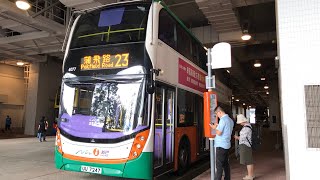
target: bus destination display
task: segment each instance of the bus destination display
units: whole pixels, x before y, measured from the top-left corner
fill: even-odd
[[[128,67],[129,59],[129,53],[124,53],[122,54],[117,54],[113,55],[109,54],[97,55],[89,56],[85,56],[82,58],[81,59],[81,63],[80,67],[81,71],[90,70],[109,69],[123,68],[127,68]]]

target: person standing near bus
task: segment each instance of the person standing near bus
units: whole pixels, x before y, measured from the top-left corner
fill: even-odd
[[[46,133],[48,129],[48,123],[46,119],[45,120],[45,116],[42,117],[42,118],[44,122],[44,126],[43,137],[43,141],[46,141]]]
[[[214,110],[214,113],[218,116],[220,120],[218,124],[209,124],[211,128],[216,130],[216,135],[214,143],[214,145],[216,149],[216,167],[217,171],[215,175],[215,180],[221,180],[223,171],[224,171],[225,177],[224,175],[224,180],[229,180],[231,179],[230,175],[229,154],[229,150],[231,146],[231,137],[234,124],[233,120],[229,117],[221,107],[217,106]]]
[[[243,126],[243,127],[240,132],[240,136],[234,136],[235,139],[239,140],[239,144],[240,152],[239,151],[240,157],[240,164],[246,165],[247,167],[247,174],[244,178],[243,176],[243,180],[253,180],[255,177],[254,172],[253,157],[252,152],[252,148],[251,146],[252,142],[248,141],[252,139],[252,128],[249,122],[246,117],[242,114],[238,114],[240,115],[237,115],[237,124],[239,124]]]
[[[8,114],[5,121],[5,131],[9,131],[7,130],[11,131],[11,125],[12,123],[11,118]]]
[[[38,134],[39,142],[46,141],[46,131],[48,127],[48,125],[47,121],[46,121],[44,116],[43,115],[39,123],[38,130]]]
[[[53,123],[53,134],[56,135],[57,129],[58,127],[57,120],[54,120]]]

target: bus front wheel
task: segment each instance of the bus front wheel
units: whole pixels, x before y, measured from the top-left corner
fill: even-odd
[[[178,172],[177,170],[178,175],[180,175],[184,173],[187,169],[189,165],[190,161],[190,148],[188,140],[184,139],[180,142],[179,146],[178,159]]]

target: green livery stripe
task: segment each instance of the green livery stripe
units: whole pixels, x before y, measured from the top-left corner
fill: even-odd
[[[63,158],[60,152],[59,152],[57,147],[55,147],[55,159],[54,157],[55,161],[55,166],[57,169],[61,169],[63,165],[63,159],[62,161]]]
[[[81,167],[82,165],[102,168],[102,175],[111,176],[131,178],[148,179],[152,179],[153,165],[153,160],[152,162],[153,157],[151,152],[145,152],[140,155],[138,159],[131,160],[126,163],[120,164],[105,164],[93,163],[83,162],[72,160],[65,158],[58,152],[57,148],[55,148],[55,160],[56,168],[64,170],[71,171],[81,172]]]
[[[123,177],[131,178],[148,179],[152,179],[153,175],[153,153],[151,152],[143,152],[138,158],[127,162],[125,167]]]
[[[109,27],[109,31],[105,32],[95,33],[86,35],[80,36],[77,38],[82,38],[87,37],[100,35],[107,34],[117,33],[124,32],[139,31],[144,30],[144,28],[140,28],[128,29],[120,30],[110,31],[110,29]]]

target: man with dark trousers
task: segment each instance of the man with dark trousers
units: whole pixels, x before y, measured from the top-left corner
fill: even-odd
[[[215,180],[221,180],[223,172],[225,173],[224,180],[231,180],[230,172],[229,157],[228,159],[229,154],[229,150],[231,146],[231,137],[234,124],[233,120],[229,117],[221,107],[217,106],[214,110],[215,114],[218,116],[220,120],[218,124],[210,124],[210,127],[216,130],[216,135],[214,145],[216,149],[216,167],[217,171],[215,175]]]
[[[5,121],[5,131],[9,131],[7,130],[11,131],[11,128],[10,127],[12,123],[11,118],[8,114]]]

